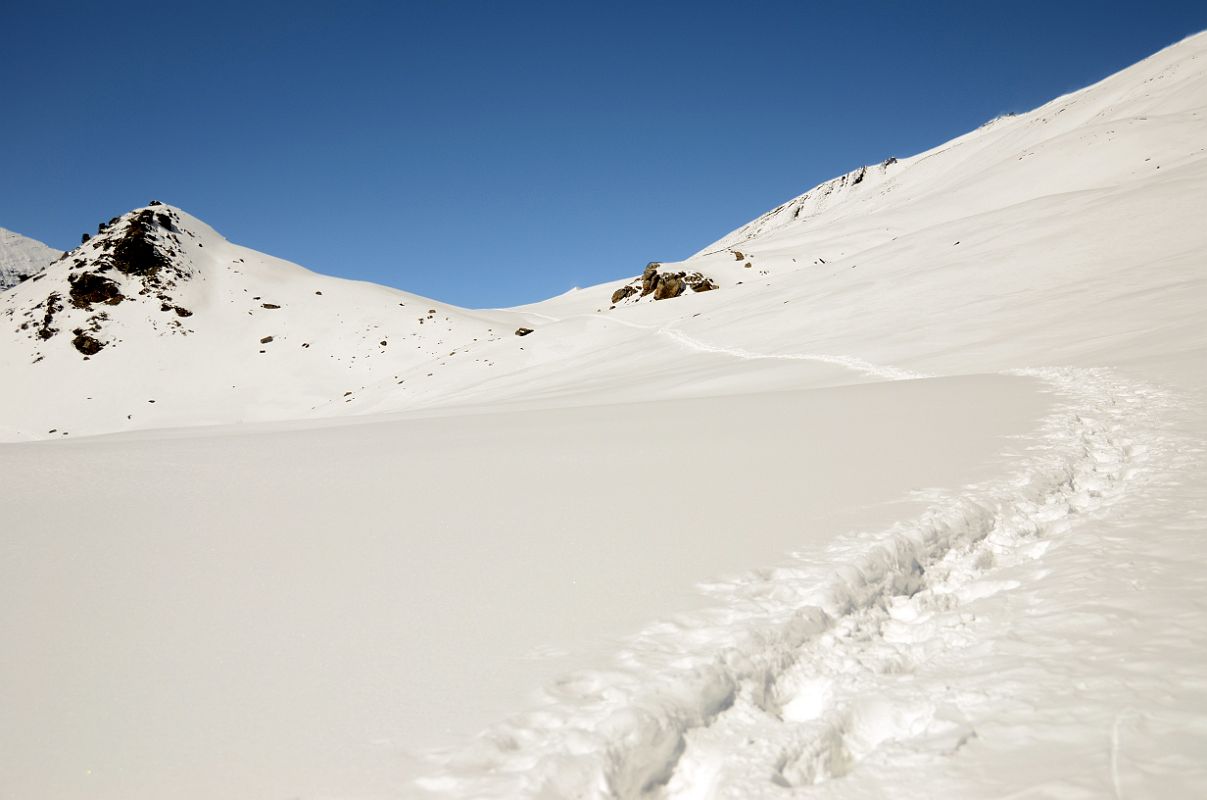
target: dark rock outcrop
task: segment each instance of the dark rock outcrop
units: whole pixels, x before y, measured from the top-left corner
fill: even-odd
[[[532,333],[533,329],[525,327],[520,327],[515,330],[515,335],[521,337],[526,336]]]
[[[123,274],[150,277],[154,276],[162,269],[170,265],[168,255],[160,249],[152,236],[152,229],[157,223],[154,212],[144,209],[131,219],[122,235],[113,245],[110,257],[111,265]]]
[[[71,304],[77,308],[91,310],[92,304],[117,305],[125,299],[121,292],[120,287],[115,281],[93,272],[85,272],[77,274],[69,275]]]
[[[63,308],[60,295],[56,292],[51,292],[44,303],[45,309],[41,326],[37,330],[38,337],[43,340],[48,340],[58,333],[58,329],[52,326],[55,315]]]
[[[78,331],[72,341],[72,345],[82,354],[86,356],[91,356],[101,351],[107,344],[82,331]]]

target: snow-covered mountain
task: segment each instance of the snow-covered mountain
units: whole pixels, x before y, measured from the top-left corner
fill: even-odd
[[[60,252],[36,240],[25,237],[0,227],[0,292],[16,285],[23,280],[39,272],[60,256]]]
[[[1207,517],[1207,34],[1198,34],[1096,84],[911,157],[883,155],[776,208],[685,259],[513,310],[466,311],[382,287],[327,278],[233,244],[182,210],[158,204],[130,212],[35,278],[0,296],[0,437],[33,440],[0,446],[6,500],[0,566],[1,663],[0,794],[57,798],[377,796],[650,798],[913,797],[1197,797],[1207,792],[1205,576]]]
[[[0,402],[0,430],[19,438],[101,432],[134,428],[296,418],[351,409],[366,385],[388,385],[389,393],[405,397],[420,379],[473,343],[517,338],[509,322],[376,285],[327,277],[229,243],[208,226],[180,210],[157,203],[115,218],[105,229],[41,273],[5,294],[0,302],[4,336],[0,349],[0,368],[17,389]]]
[[[1132,345],[1156,354],[1167,337],[1181,345],[1203,336],[1197,295],[1183,289],[1195,276],[1203,229],[1167,209],[1197,210],[1206,150],[1202,37],[1195,37],[1092,86],[1024,114],[1000,118],[926,153],[858,168],[779,206],[679,263],[651,264],[642,274],[508,311],[472,312],[386,288],[333,279],[228,243],[204,223],[169,205],[135,210],[0,302],[0,368],[23,388],[0,399],[0,436],[23,439],[155,427],[347,415],[508,402],[583,402],[705,395],[761,387],[704,373],[669,336],[723,326],[727,338],[755,350],[790,348],[873,356],[900,369],[1002,367],[1091,361]],[[150,266],[123,265],[123,250],[145,250]],[[936,351],[934,342],[979,340],[978,348]],[[1044,290],[1025,304],[1011,301],[1023,287]],[[1154,307],[1160,307],[1159,335],[1147,328]],[[1055,317],[1074,323],[1052,330]],[[537,335],[515,337],[522,326]]]

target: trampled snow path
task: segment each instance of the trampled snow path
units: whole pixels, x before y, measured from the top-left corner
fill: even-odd
[[[891,366],[878,365],[857,357],[821,354],[770,354],[758,353],[738,348],[724,347],[704,343],[669,326],[658,329],[658,333],[667,337],[688,348],[698,352],[717,353],[731,356],[745,360],[772,360],[805,361],[829,364],[846,368],[871,377],[886,380],[907,380],[929,377],[923,374]]]
[[[438,755],[438,773],[419,782],[425,790],[454,796],[497,797],[539,796],[688,798],[781,796],[784,791],[854,774],[862,760],[952,753],[977,736],[973,720],[937,699],[960,689],[914,682],[907,693],[894,686],[931,660],[979,645],[969,626],[969,604],[1019,586],[997,576],[1009,566],[1038,557],[1080,518],[1116,503],[1167,447],[1158,433],[1161,414],[1175,401],[1169,394],[1098,369],[1039,369],[1017,373],[1044,382],[1058,403],[1042,424],[1040,445],[1011,455],[1018,465],[1009,475],[953,493],[928,495],[929,509],[918,518],[875,533],[847,536],[819,557],[798,556],[795,563],[703,587],[716,603],[714,608],[649,627],[631,640],[612,671],[578,673],[547,689],[547,704],[487,730],[469,751]],[[838,356],[751,353],[700,342],[667,326],[658,331],[694,350],[754,359],[814,360],[835,363],[881,378],[918,378],[915,373]]]

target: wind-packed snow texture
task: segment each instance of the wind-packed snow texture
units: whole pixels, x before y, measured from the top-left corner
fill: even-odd
[[[385,288],[327,278],[234,245],[178,208],[136,209],[35,280],[0,295],[0,367],[12,382],[0,398],[0,473],[7,491],[1,562],[0,793],[20,797],[518,797],[563,798],[1202,797],[1207,785],[1207,324],[1207,35],[1199,34],[1099,83],[912,157],[890,157],[814,188],[663,271],[708,276],[718,288],[654,300],[629,276],[521,308],[469,312]],[[143,227],[164,258],[156,278],[105,260]]]

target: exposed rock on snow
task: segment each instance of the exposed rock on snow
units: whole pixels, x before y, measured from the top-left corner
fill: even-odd
[[[613,292],[611,297],[611,301],[614,305],[631,296],[638,293],[639,290],[635,287],[631,285],[625,285]]]
[[[662,270],[663,262],[649,262],[641,276],[613,291],[611,297],[613,306],[632,298],[634,303],[645,297],[652,295],[652,300],[670,299],[682,295],[687,287],[696,292],[709,291],[718,288],[718,283],[698,272]]]
[[[662,265],[657,262],[650,262],[645,268],[641,276],[641,295],[645,296],[654,292],[657,284],[658,268]]]
[[[655,300],[662,300],[677,297],[682,294],[686,285],[683,272],[676,273],[659,273],[653,295]]]
[[[112,305],[116,305],[126,298],[121,293],[119,285],[114,281],[97,273],[85,271],[81,273],[73,273],[69,275],[70,295],[73,306],[90,311],[93,303]]]
[[[0,371],[27,393],[46,393],[35,403],[0,393],[0,438],[44,437],[51,427],[78,435],[148,426],[277,417],[288,407],[287,416],[314,416],[351,411],[333,408],[350,376],[360,385],[389,383],[393,401],[420,402],[443,386],[450,355],[466,345],[488,346],[514,317],[472,313],[382,287],[318,276],[294,265],[228,243],[205,224],[170,206],[160,204],[135,210],[98,225],[99,233],[31,279],[0,296]],[[129,412],[150,387],[160,396],[153,414]],[[265,315],[271,315],[274,341],[288,345],[261,353]],[[484,377],[496,362],[475,356],[465,363]],[[420,387],[399,384],[412,369],[432,378]],[[426,308],[426,316],[418,321],[404,310],[409,307]],[[354,408],[361,413],[378,400],[376,395]],[[169,374],[171,386],[158,385]]]
[[[143,209],[101,224],[97,235],[66,255],[64,266],[54,265],[56,274],[66,271],[67,292],[71,302],[70,324],[102,334],[110,317],[95,311],[94,305],[116,306],[131,297],[141,309],[158,305],[160,310],[185,317],[189,313],[175,304],[169,292],[181,281],[190,278],[193,272],[183,256],[171,211],[157,213],[149,209]],[[59,331],[50,324],[61,310],[61,289],[51,282],[39,288],[50,289],[44,300],[24,310],[21,316],[30,319],[40,307],[43,311],[43,321],[35,333],[40,340],[49,340]],[[78,334],[71,342],[77,351],[92,356],[104,347],[104,339]],[[73,311],[89,312],[89,316],[80,319]],[[20,308],[15,302],[7,312],[11,315]]]
[[[82,354],[86,356],[90,356],[94,355],[104,348],[106,343],[105,343],[80,330],[78,328],[72,341],[72,345]]]
[[[710,291],[718,288],[717,284],[711,279],[706,277],[698,272],[686,273],[684,279],[687,285],[695,292],[701,292]]]

